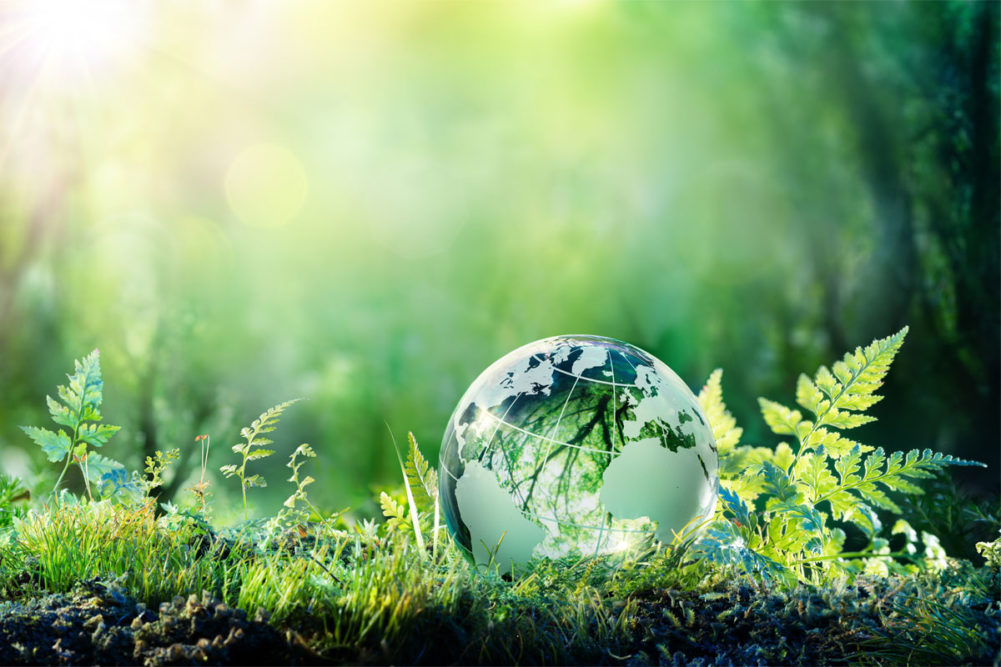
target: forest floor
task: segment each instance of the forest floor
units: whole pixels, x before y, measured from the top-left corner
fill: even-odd
[[[600,601],[622,623],[611,645],[600,646],[584,635],[558,646],[527,629],[534,622],[532,610],[523,610],[513,622],[485,628],[472,627],[472,616],[432,607],[421,610],[391,644],[376,637],[361,645],[339,646],[330,642],[323,617],[301,618],[294,624],[272,624],[263,609],[254,614],[223,604],[208,594],[179,597],[151,608],[137,601],[115,582],[80,582],[69,593],[38,593],[0,602],[0,664],[506,664],[715,665],[888,663],[893,664],[999,664],[1000,578],[996,571],[987,578],[987,597],[970,595],[968,571],[964,576],[863,578],[841,589],[800,588],[787,592],[757,590],[746,583],[717,583],[713,590],[689,591],[654,589],[623,598]],[[979,629],[979,640],[962,631],[949,632],[949,626]]]

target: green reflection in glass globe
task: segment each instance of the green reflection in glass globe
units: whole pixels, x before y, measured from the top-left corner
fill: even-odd
[[[667,365],[644,351],[615,339],[591,336],[559,336],[530,343],[497,360],[478,377],[461,398],[447,426],[440,457],[439,490],[447,525],[459,545],[479,566],[494,563],[505,573],[533,558],[626,553],[673,539],[675,532],[713,516],[718,494],[718,455],[710,427],[693,393]]]

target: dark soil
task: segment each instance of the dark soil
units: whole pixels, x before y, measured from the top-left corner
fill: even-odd
[[[885,664],[998,664],[1001,579],[996,572],[988,583],[988,597],[966,597],[961,588],[935,588],[912,579],[865,578],[840,590],[800,588],[790,592],[756,590],[745,583],[731,582],[711,592],[653,589],[612,605],[618,613],[629,603],[628,620],[614,646],[600,646],[584,635],[556,645],[544,619],[527,610],[495,626],[473,628],[468,617],[425,608],[395,646],[379,641],[366,647],[326,646],[319,655],[312,648],[323,644],[322,618],[291,628],[275,628],[261,612],[250,618],[243,610],[231,608],[208,595],[177,598],[152,610],[128,597],[117,585],[94,582],[78,585],[70,594],[45,594],[15,602],[0,602],[0,664],[441,664],[783,665],[854,664],[864,661]],[[950,621],[974,632],[951,641],[914,604],[923,597],[950,607]]]
[[[161,604],[158,609],[150,609],[126,596],[117,587],[94,582],[80,585],[69,594],[51,594],[18,602],[0,602],[0,664],[120,664],[124,665],[209,664],[281,664],[315,662],[315,658],[292,630],[282,634],[261,616],[250,619],[243,610],[231,608],[207,596],[180,598]]]

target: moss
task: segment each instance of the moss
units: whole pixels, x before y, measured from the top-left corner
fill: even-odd
[[[803,586],[788,590],[759,590],[741,581],[717,582],[690,589],[652,588],[622,597],[612,595],[601,579],[573,580],[573,571],[594,572],[553,562],[539,569],[537,577],[513,583],[481,576],[470,581],[453,607],[433,604],[417,611],[393,637],[369,636],[358,642],[335,642],[324,629],[332,620],[322,615],[294,624],[272,623],[264,611],[252,613],[222,603],[208,594],[180,596],[151,608],[137,601],[116,583],[80,583],[69,592],[0,602],[0,662],[7,664],[165,664],[338,663],[361,664],[586,664],[736,665],[881,663],[934,664],[989,664],[999,659],[999,573],[954,560],[944,571],[905,577],[859,577],[854,584],[816,588]]]

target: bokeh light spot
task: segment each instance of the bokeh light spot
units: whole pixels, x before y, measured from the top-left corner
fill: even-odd
[[[225,187],[228,203],[239,219],[250,226],[261,228],[276,228],[286,226],[301,212],[305,204],[308,190],[308,182],[305,170],[295,155],[283,146],[265,143],[251,146],[242,151],[231,164],[225,178]]]

